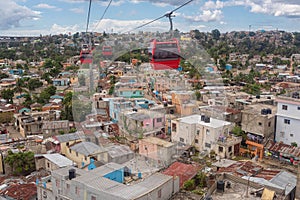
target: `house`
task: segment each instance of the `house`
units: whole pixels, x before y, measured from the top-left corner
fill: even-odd
[[[46,111],[42,112],[36,112],[22,113],[14,114],[15,122],[15,126],[22,136],[22,137],[26,137],[29,135],[35,135],[42,134],[42,129],[43,121],[46,120],[52,120],[56,118],[56,114],[52,112]]]
[[[117,97],[132,98],[140,98],[144,97],[144,90],[141,88],[122,87],[120,88],[116,88],[115,90],[115,94]]]
[[[176,156],[176,151],[177,145],[159,138],[153,137],[145,137],[147,138],[140,139],[139,142],[139,154],[153,159],[163,164],[163,166],[168,166],[173,162],[175,161],[174,156],[175,154]]]
[[[44,137],[48,137],[56,135],[68,133],[70,129],[69,125],[69,121],[67,120],[62,120],[58,121],[43,121],[42,128],[42,130]]]
[[[276,122],[275,141],[278,142],[282,142],[286,144],[290,144],[295,143],[299,146],[300,142],[300,135],[298,134],[300,125],[300,102],[299,95],[298,91],[293,93],[286,96],[278,96],[276,100],[278,104],[277,105]]]
[[[119,126],[121,132],[131,135],[135,137],[140,137],[152,135],[164,128],[165,118],[165,114],[163,113],[150,110],[138,110],[136,111],[132,111],[124,112],[120,113]]]
[[[35,183],[24,183],[22,184],[18,183],[14,183],[5,188],[6,189],[1,190],[1,196],[5,197],[5,199],[16,199],[29,200],[33,200],[37,199],[37,187]]]
[[[67,151],[68,151],[68,147],[73,144],[81,141],[85,141],[85,137],[84,133],[80,132],[74,132],[76,133],[72,133],[66,134],[53,136],[52,148],[54,151],[55,152],[63,154],[61,155],[66,155]]]
[[[263,145],[267,139],[274,138],[275,126],[275,120],[276,106],[263,104],[254,104],[246,106],[244,110],[242,110],[242,121],[241,125],[243,131],[247,132],[247,138],[246,143],[248,148],[253,155],[258,156],[261,160],[263,156]]]
[[[106,149],[95,144],[91,142],[86,142],[82,141],[84,142],[73,143],[75,144],[70,145],[67,147],[68,149],[66,152],[66,157],[72,160],[73,161],[79,166],[83,168],[84,167],[90,163],[92,158],[94,161],[98,161],[102,162],[106,160],[108,160],[107,156],[107,151]]]
[[[194,92],[187,91],[183,92],[175,91],[177,92],[172,92],[172,105],[176,106],[175,107],[175,113],[180,114],[180,116],[186,116],[194,114],[197,114],[199,111],[194,96]]]
[[[171,121],[171,138],[173,142],[178,142],[183,144],[195,146],[198,151],[208,153],[213,151],[222,156],[227,157],[231,157],[238,153],[239,145],[242,139],[232,139],[230,143],[226,144],[225,139],[230,139],[235,137],[230,134],[230,132],[234,126],[233,123],[225,121],[212,118],[202,115],[192,115],[180,118]],[[228,154],[225,153],[228,152]]]
[[[106,149],[108,154],[107,158],[108,159],[103,161],[106,163],[108,163],[113,162],[118,164],[122,164],[134,158],[134,153],[128,146],[124,145],[120,145],[114,144],[115,145],[110,145],[104,148]]]
[[[67,86],[71,83],[70,82],[69,78],[60,78],[56,79],[53,79],[53,84],[52,82],[53,86]]]
[[[120,112],[127,110],[132,110],[132,102],[127,100],[123,98],[110,98],[109,101],[109,113],[110,117],[114,122],[118,122],[119,118]],[[103,99],[104,101],[107,99]]]
[[[73,161],[60,154],[56,153],[52,154],[36,154],[35,157],[36,170],[44,169],[48,171],[51,171],[68,166],[72,166],[74,164]]]
[[[177,178],[159,173],[155,173],[145,178],[141,179],[141,175],[134,175],[137,181],[130,178],[130,170],[125,166],[114,163],[110,163],[90,171],[86,171],[72,167],[67,167],[52,171],[50,182],[46,182],[46,177],[38,186],[38,199],[43,200],[59,198],[68,199],[92,199],[129,200],[133,199],[137,200],[150,199],[154,199],[169,200],[179,189],[179,180]],[[123,184],[122,181],[125,183],[126,179],[130,179],[130,184]]]
[[[242,115],[241,111],[236,109],[224,106],[202,106],[198,108],[201,114],[209,117],[223,120],[237,124],[240,124],[242,119]]]
[[[215,199],[219,199],[222,193],[223,199],[227,199],[231,197],[233,199],[245,199],[247,194],[249,199],[255,199],[257,194],[262,193],[264,189],[268,189],[273,191],[281,197],[281,199],[291,200],[295,200],[297,181],[297,176],[289,172],[284,171],[279,169],[264,169],[264,167],[250,161],[245,162],[243,161],[235,161],[224,159],[212,164],[218,168],[217,175],[218,173],[218,179],[212,186],[209,190],[210,191],[207,195]],[[221,183],[220,180],[223,181],[223,184],[230,182],[230,185],[225,187],[216,186]],[[236,191],[235,193],[232,193],[232,189]],[[219,190],[222,188],[222,191]]]
[[[175,176],[179,177],[180,185],[181,188],[184,184],[184,182],[189,180],[195,177],[200,169],[200,166],[193,164],[188,164],[179,162],[175,162],[162,172],[163,174],[171,176]]]

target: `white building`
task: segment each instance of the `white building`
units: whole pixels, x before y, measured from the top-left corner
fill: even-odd
[[[233,123],[225,121],[207,117],[203,115],[193,115],[173,120],[172,121],[172,133],[171,137],[173,142],[180,142],[189,145],[195,146],[197,150],[211,152],[209,151],[213,150],[218,153],[219,152],[219,148],[218,142],[222,140],[226,139],[230,137],[229,131],[231,131],[234,125]]]
[[[280,95],[277,99],[278,105],[277,104],[276,124],[275,141],[278,142],[282,141],[284,143],[289,145],[293,142],[296,142],[299,146],[300,142],[300,134],[298,134],[300,126],[300,104],[299,93],[294,93],[291,97],[281,96]]]

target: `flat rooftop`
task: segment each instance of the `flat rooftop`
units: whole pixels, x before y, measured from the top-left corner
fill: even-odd
[[[260,197],[256,197],[255,195],[251,195],[250,193],[258,190],[254,188],[250,186],[249,185],[248,192],[248,198],[246,194],[247,189],[247,185],[235,182],[225,179],[225,188],[224,192],[219,192],[216,190],[213,192],[211,196],[213,200],[228,200],[232,199],[233,200],[237,199],[244,200],[259,200],[262,198]],[[230,188],[228,188],[226,187],[228,182],[230,182]]]

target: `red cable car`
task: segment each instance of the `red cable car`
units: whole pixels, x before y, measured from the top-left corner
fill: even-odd
[[[150,64],[151,64],[153,69],[156,70],[177,69],[179,68],[180,60],[180,50],[177,38],[170,41],[168,41],[160,42],[154,39],[151,43],[149,48]]]
[[[108,56],[106,57],[112,56],[112,47],[108,46],[103,46],[102,51],[102,55],[104,56]]]
[[[92,63],[93,60],[92,55],[92,50],[81,50],[80,55],[80,59],[79,57],[81,64],[88,64]]]
[[[81,64],[88,64],[92,63],[93,59],[92,55],[92,51],[93,50],[89,49],[89,45],[87,44],[83,44],[82,46],[82,50],[80,52],[80,59],[79,57]]]

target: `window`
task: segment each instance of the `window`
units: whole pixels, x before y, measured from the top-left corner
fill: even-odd
[[[47,162],[47,168],[50,168],[50,164],[51,163]]]
[[[282,110],[287,110],[288,108],[288,106],[286,105],[282,105]]]
[[[72,150],[70,148],[69,151],[70,155],[72,152]]]
[[[297,109],[300,110],[300,106],[298,106]]]
[[[232,147],[231,145],[228,149],[228,152],[231,152],[232,151]]]
[[[286,124],[290,124],[290,120],[286,119],[284,119],[284,123]]]
[[[162,195],[161,190],[162,189],[159,189],[158,192],[158,198],[161,198],[161,193]]]
[[[210,130],[208,129],[206,129],[206,134],[209,135],[210,134]]]
[[[257,123],[259,124],[257,125],[262,126],[262,123],[260,122]]]
[[[85,161],[87,161],[87,156],[84,157]]]
[[[223,153],[221,152],[223,152],[223,147],[219,146],[219,152]]]
[[[210,148],[211,148],[211,144],[209,143],[205,143],[205,147]]]
[[[271,127],[271,122],[268,122],[268,127]]]
[[[294,135],[295,134],[290,134],[290,137],[293,137]]]
[[[66,192],[69,193],[70,189],[70,184],[66,184]]]
[[[76,156],[78,157],[78,152],[76,152]]]
[[[69,146],[69,142],[68,143],[67,141],[66,146]]]
[[[59,180],[56,180],[56,187],[59,188],[60,186],[60,185],[59,182],[60,184]]]
[[[136,94],[136,91],[133,91],[133,94]]]
[[[76,185],[75,190],[75,194],[78,195],[80,194],[80,190]]]
[[[198,144],[198,139],[195,139],[195,143]]]
[[[120,95],[123,95],[123,93],[124,92],[120,91]]]
[[[184,138],[179,138],[180,142],[184,142]]]
[[[199,135],[200,134],[200,130],[197,130],[196,134]]]
[[[177,125],[174,123],[172,123],[172,131],[175,132],[176,132],[177,128]]]
[[[162,122],[162,118],[157,118],[157,122],[160,123],[158,122]]]

